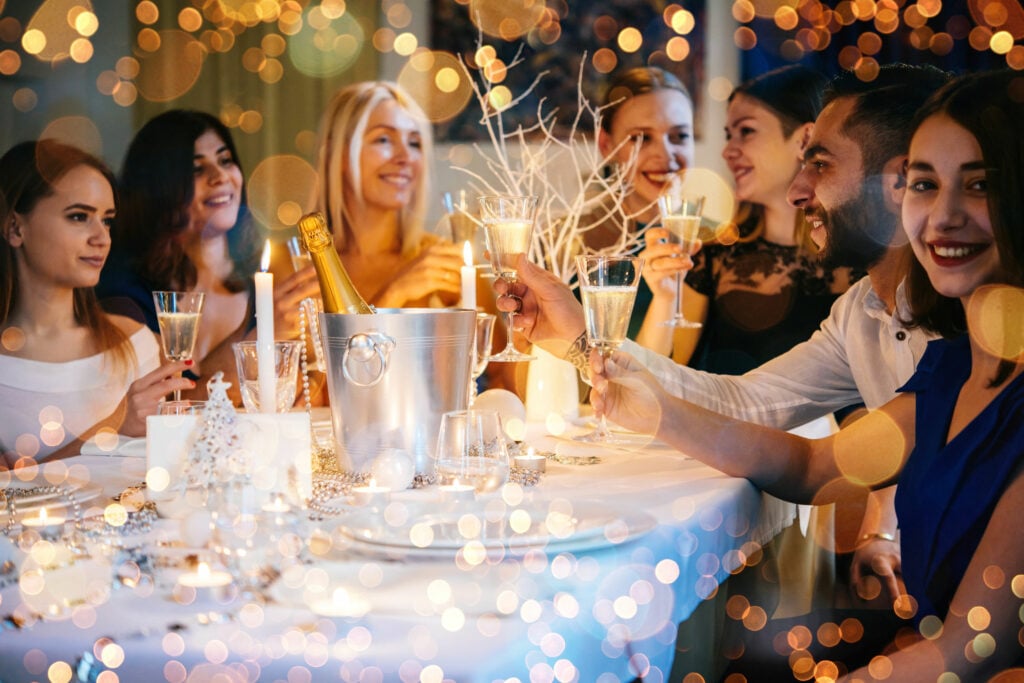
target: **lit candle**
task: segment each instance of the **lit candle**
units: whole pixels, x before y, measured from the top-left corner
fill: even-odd
[[[531,470],[544,473],[546,470],[546,457],[536,454],[534,448],[530,446],[526,454],[514,456],[514,462],[515,466],[527,470]]]
[[[276,377],[274,339],[275,334],[274,325],[273,275],[269,271],[271,245],[269,238],[265,244],[261,260],[261,271],[255,274],[257,334],[257,353],[258,389],[260,413],[274,413],[276,409]]]
[[[178,583],[183,586],[197,589],[202,588],[219,588],[224,587],[231,583],[231,575],[227,572],[218,570],[212,571],[206,561],[200,561],[197,566],[196,571],[182,574],[178,579]]]
[[[377,485],[374,479],[371,478],[368,483],[364,485],[354,486],[351,491],[352,498],[356,505],[366,506],[369,505],[381,505],[387,502],[390,492],[390,488]]]
[[[319,600],[310,605],[313,612],[322,616],[335,617],[362,617],[370,610],[370,603],[364,598],[352,595],[342,587],[338,587],[333,591],[330,599]]]
[[[461,308],[475,310],[476,308],[476,270],[473,264],[473,254],[471,241],[464,241],[463,253],[465,265],[460,268],[461,282]]]
[[[470,485],[460,483],[457,478],[448,484],[443,484],[439,486],[442,502],[451,503],[472,502],[475,498],[475,488]]]
[[[62,527],[66,520],[65,517],[57,515],[53,516],[49,516],[47,509],[44,507],[39,510],[38,516],[32,517],[27,517],[22,519],[22,524],[24,527],[33,528],[37,530],[56,530]]]

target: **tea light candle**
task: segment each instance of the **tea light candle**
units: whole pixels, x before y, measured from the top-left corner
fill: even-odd
[[[460,268],[461,284],[461,308],[475,310],[476,308],[476,269],[473,263],[473,257],[472,244],[467,239],[463,247],[464,265]]]
[[[365,598],[351,595],[345,588],[339,587],[333,591],[331,598],[316,601],[310,605],[312,611],[318,615],[332,617],[362,617],[370,610],[370,604]]]
[[[354,486],[351,491],[352,498],[356,505],[364,506],[371,505],[375,505],[380,506],[387,502],[390,492],[390,488],[377,485],[372,477],[367,484]]]
[[[460,483],[456,478],[451,484],[443,484],[439,486],[442,501],[448,503],[453,503],[470,502],[475,500],[475,488],[470,485]]]
[[[49,516],[47,509],[44,507],[39,510],[38,516],[26,517],[22,519],[22,525],[27,528],[32,528],[38,531],[49,531],[53,532],[61,529],[66,521],[65,517],[57,515]]]
[[[536,454],[534,448],[530,447],[526,454],[518,455],[514,457],[514,464],[518,467],[527,470],[531,470],[543,473],[546,471],[546,457]]]
[[[195,571],[182,574],[178,579],[178,583],[183,586],[196,589],[205,588],[221,588],[225,587],[231,583],[232,579],[231,575],[227,572],[219,570],[211,570],[208,564],[204,561],[200,561]]]
[[[291,507],[280,493],[272,495],[272,499],[265,503],[260,507],[264,512],[283,513],[290,511]]]
[[[271,245],[269,238],[265,244],[261,260],[261,272],[255,273],[255,296],[256,300],[258,385],[260,413],[276,413],[276,379],[274,337],[275,333],[274,324],[273,274],[269,272]]]

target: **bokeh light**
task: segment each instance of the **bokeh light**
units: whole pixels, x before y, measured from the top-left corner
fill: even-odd
[[[169,102],[182,96],[193,87],[201,72],[205,56],[205,51],[200,43],[189,34],[178,30],[160,31],[156,49],[139,54],[139,72],[134,83],[139,95],[152,102]]]
[[[359,56],[365,44],[365,34],[361,25],[350,12],[345,12],[336,17],[324,13],[322,8],[314,6],[306,9],[305,21],[297,23],[297,29],[292,32],[281,31],[288,35],[288,55],[295,68],[306,75],[321,78],[335,76],[350,68]]]
[[[532,0],[470,0],[468,16],[484,34],[508,41],[513,41],[523,36],[540,23],[545,13],[545,3]]]
[[[409,92],[432,122],[446,121],[459,113],[468,105],[473,93],[472,85],[457,58],[450,53],[441,51],[423,51],[413,56],[401,70],[397,79],[399,84]],[[490,69],[497,62],[491,61],[488,65]]]
[[[260,162],[250,176],[248,183],[248,195],[250,199],[250,207],[255,217],[271,230],[281,230],[294,227],[312,198],[312,188],[317,187],[317,173],[309,162],[295,155],[274,155]]]

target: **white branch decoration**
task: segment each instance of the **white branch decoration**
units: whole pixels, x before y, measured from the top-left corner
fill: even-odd
[[[636,215],[629,212],[623,202],[630,189],[629,181],[636,163],[639,141],[624,140],[606,156],[601,154],[598,142],[603,107],[594,107],[583,94],[583,66],[587,61],[584,53],[577,82],[577,110],[566,138],[559,138],[554,131],[556,111],[544,113],[544,98],[538,103],[535,123],[525,128],[521,125],[507,132],[502,113],[515,106],[531,93],[549,72],[540,72],[526,90],[501,109],[494,108],[491,98],[492,84],[480,68],[479,83],[463,60],[462,66],[482,111],[480,122],[488,134],[490,150],[476,142],[473,147],[483,161],[490,178],[456,164],[452,168],[470,176],[472,189],[482,194],[536,195],[538,199],[538,217],[530,253],[531,260],[544,266],[567,285],[574,282],[575,271],[573,259],[578,253],[621,254],[632,251],[640,245],[641,237],[627,228]],[[586,247],[586,233],[608,223],[621,228],[613,245],[597,250]],[[615,164],[613,159],[624,145],[635,145],[627,164]],[[586,116],[593,120],[593,136],[579,130]],[[508,71],[523,63],[521,45],[514,58],[507,66]],[[477,55],[482,47],[482,36],[477,43]]]

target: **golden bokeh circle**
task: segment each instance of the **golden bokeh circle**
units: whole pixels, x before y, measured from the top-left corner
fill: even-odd
[[[177,30],[168,30],[160,32],[160,47],[151,53],[140,55],[139,64],[139,73],[135,80],[135,87],[144,99],[155,102],[167,102],[181,97],[191,89],[199,77],[207,52],[200,42],[187,33]]]
[[[449,120],[464,110],[473,94],[472,85],[460,62],[453,54],[442,51],[423,51],[410,60],[400,71],[397,81],[421,107],[430,121],[437,122]],[[498,64],[492,60],[489,65]]]
[[[470,0],[468,14],[471,20],[484,34],[508,41],[513,41],[523,36],[540,23],[545,14],[546,7],[545,3],[537,0]]]
[[[993,356],[1010,361],[1019,362],[1024,359],[1024,289],[1002,285],[990,285],[978,288],[970,298],[967,308],[968,325],[974,332],[974,337],[981,348]]]
[[[101,134],[91,119],[83,116],[67,116],[53,120],[44,128],[39,137],[55,139],[89,152],[97,156],[102,157],[103,146]]]
[[[294,215],[293,206],[308,206],[311,199],[311,188],[317,187],[317,175],[315,169],[306,160],[294,155],[282,155],[269,156],[260,163],[251,174],[248,181],[248,194],[250,208],[255,218],[270,230],[283,230],[293,227],[295,223],[284,223],[281,218]]]

